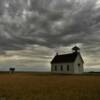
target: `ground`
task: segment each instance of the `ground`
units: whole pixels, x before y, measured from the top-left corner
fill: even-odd
[[[100,100],[100,76],[98,75],[62,75],[50,74],[32,73],[12,73],[14,74],[8,73],[0,73],[0,100]]]

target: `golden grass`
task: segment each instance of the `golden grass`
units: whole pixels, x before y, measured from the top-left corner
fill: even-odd
[[[11,74],[7,73],[4,73],[0,74],[0,97],[6,97],[6,100],[100,100],[100,76],[93,76],[87,75],[82,76],[66,75],[47,75],[28,73],[17,73]]]

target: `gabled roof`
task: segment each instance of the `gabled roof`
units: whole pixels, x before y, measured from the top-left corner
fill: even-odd
[[[82,60],[82,62],[84,62],[82,58],[79,52],[75,52],[73,53],[66,54],[60,55],[56,55],[51,62],[52,63],[70,63],[74,62],[78,54],[79,55],[80,55],[80,56]]]

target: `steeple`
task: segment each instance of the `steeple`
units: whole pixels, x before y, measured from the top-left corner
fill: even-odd
[[[76,52],[76,53],[80,51],[80,48],[76,46],[75,45],[72,49],[72,51]]]

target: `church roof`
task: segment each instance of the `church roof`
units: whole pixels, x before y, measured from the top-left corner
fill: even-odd
[[[76,52],[74,52],[72,53],[60,55],[56,55],[51,62],[52,63],[70,63],[74,62],[78,54],[79,56],[80,54],[80,56],[83,62],[83,60],[81,56],[80,53]]]

